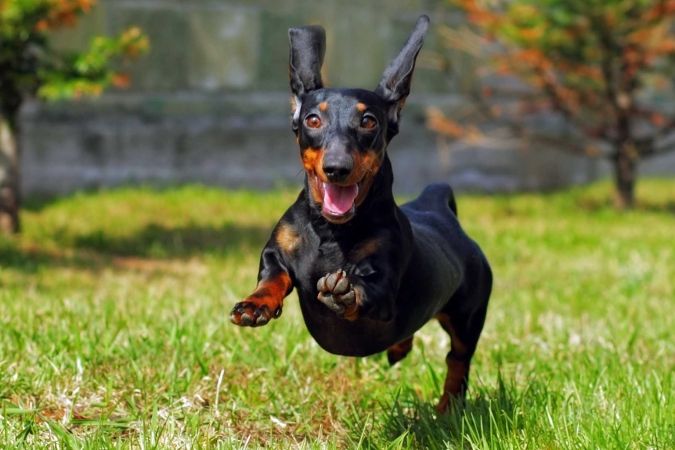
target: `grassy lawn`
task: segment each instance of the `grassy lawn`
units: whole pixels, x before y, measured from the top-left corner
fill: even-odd
[[[23,216],[25,233],[17,240],[0,239],[0,442],[11,448],[23,442],[32,447],[86,448],[258,448],[553,448],[675,448],[675,181],[643,181],[639,187],[640,209],[623,215],[610,209],[608,183],[555,194],[460,198],[458,211],[466,229],[482,246],[492,264],[496,280],[488,318],[474,362],[472,382],[464,412],[436,418],[434,408],[444,376],[448,337],[435,322],[417,334],[413,353],[397,367],[389,368],[384,354],[357,360],[325,354],[312,340],[304,327],[294,293],[287,301],[283,317],[260,329],[242,329],[228,323],[230,307],[254,288],[259,254],[275,222],[297,194],[293,191],[269,193],[229,192],[195,186],[169,190],[127,189],[71,197],[29,205]]]

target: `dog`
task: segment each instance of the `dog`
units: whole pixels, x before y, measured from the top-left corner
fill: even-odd
[[[257,287],[252,294],[234,306],[229,319],[236,325],[253,327],[262,326],[281,315],[284,298],[296,288],[305,322],[311,335],[322,348],[333,354],[360,357],[386,351],[392,366],[411,351],[414,333],[434,317],[450,336],[451,347],[446,359],[448,372],[437,411],[445,413],[453,399],[464,399],[468,383],[470,363],[483,327],[492,285],[492,271],[480,247],[464,233],[458,221],[456,203],[450,186],[440,183],[428,185],[418,198],[399,207],[392,194],[393,172],[386,148],[399,131],[401,110],[409,94],[415,63],[429,25],[429,18],[422,15],[401,51],[385,70],[381,82],[375,90],[325,88],[322,83],[321,68],[325,52],[325,30],[318,25],[289,29],[290,53],[289,72],[292,95],[292,128],[296,136],[305,172],[304,189],[276,226],[261,255]]]

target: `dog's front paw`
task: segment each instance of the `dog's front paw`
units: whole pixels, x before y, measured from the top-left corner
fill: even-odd
[[[255,299],[250,299],[254,301],[247,301],[247,299],[242,302],[236,303],[229,316],[231,322],[237,325],[255,327],[265,325],[273,318],[278,318],[283,311],[280,305],[273,310],[266,304],[260,302],[256,302]]]
[[[358,302],[356,290],[349,280],[346,273],[342,270],[335,271],[337,272],[327,274],[318,280],[317,287],[319,292],[318,299],[337,314],[343,316],[349,320],[354,320],[358,318]]]

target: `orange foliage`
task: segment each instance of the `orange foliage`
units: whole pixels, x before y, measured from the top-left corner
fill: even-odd
[[[41,32],[43,32],[49,29],[49,21],[45,20],[47,19],[43,19],[39,21],[38,21],[36,25],[36,31]]]
[[[544,31],[542,27],[538,27],[536,28],[528,28],[521,30],[520,34],[523,39],[529,41],[534,41],[540,39],[543,35]]]
[[[149,49],[149,42],[147,38],[138,27],[131,27],[123,33],[120,39],[127,44],[125,44],[124,52],[129,56],[135,58]]]
[[[429,108],[427,115],[427,124],[429,128],[441,134],[450,136],[457,139],[465,137],[467,131],[464,126],[461,125],[451,119],[447,118],[438,108]]]
[[[664,0],[647,13],[645,19],[649,21],[657,20],[665,17],[675,15],[675,0]]]
[[[97,0],[49,0],[49,10],[48,17],[39,21],[36,25],[36,30],[40,32],[65,26],[74,26],[77,22],[79,15],[88,13],[95,4]]]
[[[527,49],[516,52],[513,56],[519,62],[528,64],[531,68],[537,68],[543,70],[550,70],[553,65],[550,59],[545,56],[541,50],[537,49]]]
[[[455,0],[456,5],[457,4],[466,11],[468,20],[475,24],[479,24],[483,27],[489,28],[498,25],[502,20],[500,16],[490,10],[483,7],[475,0]]]
[[[670,54],[675,53],[675,39],[671,38],[672,39],[667,39],[663,41],[658,45],[654,47],[653,51],[658,54]]]
[[[126,73],[118,73],[120,74],[115,74],[113,77],[113,85],[119,88],[127,88],[130,86],[131,82],[131,77]]]

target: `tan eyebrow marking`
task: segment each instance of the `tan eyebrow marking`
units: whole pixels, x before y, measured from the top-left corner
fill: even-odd
[[[362,103],[358,103],[357,106],[357,110],[361,112],[362,112],[366,109],[366,105]]]
[[[325,111],[326,111],[328,104],[327,106],[327,102],[323,101],[325,102],[323,102],[319,104],[319,108],[322,112]]]

